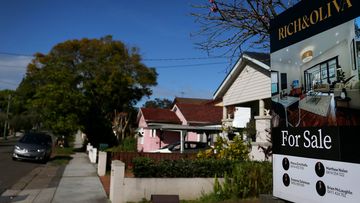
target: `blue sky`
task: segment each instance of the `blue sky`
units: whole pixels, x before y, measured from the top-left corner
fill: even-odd
[[[26,1],[18,0],[10,1],[0,1],[0,53],[13,53],[21,55],[12,55],[0,54],[0,89],[15,89],[25,73],[26,65],[31,58],[30,56],[37,52],[47,53],[55,45],[66,40],[85,38],[99,38],[106,35],[113,35],[114,39],[119,40],[130,46],[138,47],[144,59],[144,63],[150,67],[156,67],[158,74],[158,84],[153,90],[153,97],[167,98],[172,99],[176,96],[210,98],[226,75],[225,71],[229,66],[229,60],[224,58],[196,60],[171,60],[159,61],[150,59],[170,59],[208,57],[206,52],[196,49],[194,43],[199,41],[189,35],[199,30],[199,25],[195,23],[195,18],[189,14],[197,9],[191,8],[192,4],[207,2],[207,0],[151,0],[63,0],[59,1],[41,0]],[[210,64],[212,65],[190,66],[193,64]]]

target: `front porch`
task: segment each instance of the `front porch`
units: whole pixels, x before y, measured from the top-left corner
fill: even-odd
[[[242,133],[243,139],[249,140],[251,143],[251,147],[250,158],[253,160],[268,160],[263,151],[265,149],[271,146],[270,139],[271,117],[269,114],[269,110],[271,107],[271,99],[263,99],[244,103],[240,103],[223,107],[223,115],[224,119],[222,121],[225,129],[235,129],[241,133]],[[248,120],[242,118],[238,119],[239,114],[237,114],[235,110],[239,108],[249,108],[250,112]],[[240,120],[240,123],[236,122]],[[228,135],[229,138],[229,132]]]

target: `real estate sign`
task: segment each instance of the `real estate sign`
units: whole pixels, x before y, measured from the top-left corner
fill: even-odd
[[[273,195],[286,200],[297,202],[360,202],[360,156],[357,150],[360,143],[360,86],[359,82],[360,42],[360,0],[303,0],[298,3],[271,21],[271,73],[272,113],[273,117],[272,128],[273,156]]]

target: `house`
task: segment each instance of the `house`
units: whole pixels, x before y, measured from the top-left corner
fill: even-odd
[[[251,158],[255,160],[265,160],[266,158],[260,149],[258,148],[262,146],[265,147],[269,145],[268,141],[269,137],[267,129],[270,129],[270,122],[271,118],[265,110],[271,108],[271,100],[270,59],[270,55],[265,53],[245,52],[242,55],[229,73],[220,85],[214,94],[213,99],[216,100],[222,99],[223,108],[222,124],[231,131],[231,129],[236,129],[241,130],[247,127],[247,123],[251,122],[255,123],[255,134],[250,136],[252,143]]]
[[[222,108],[215,105],[214,101],[206,99],[186,98],[175,98],[174,100],[172,109],[163,109],[141,108],[138,114],[138,126],[139,130],[138,151],[150,152],[158,149],[166,145],[180,141],[181,142],[186,141],[211,142],[211,135],[219,133],[221,130]]]
[[[360,104],[359,71],[358,49],[356,45],[355,24],[359,20],[351,20],[292,45],[279,50],[271,54],[271,62],[272,100],[277,103],[282,104],[281,96],[285,95],[289,96],[287,104],[291,98],[295,101],[293,105],[283,105],[287,111],[285,114],[285,122],[279,126],[296,126],[300,127],[317,126],[328,126],[357,125],[360,121]],[[343,100],[339,97],[344,87],[347,94]],[[288,111],[291,108],[296,111]],[[354,122],[346,122],[350,120]]]
[[[196,104],[198,103],[184,102],[179,102],[175,103],[172,109],[176,114],[181,121],[182,121],[182,125],[190,126],[194,126],[221,127],[222,113],[222,109],[220,106],[216,106],[211,103],[211,101],[205,101],[207,102]],[[188,135],[189,140],[196,141],[206,142],[210,139],[209,134],[196,132],[189,132]]]
[[[170,131],[163,132],[158,129],[154,129],[149,127],[156,125],[172,124],[176,124],[181,125],[181,120],[177,117],[175,113],[169,109],[142,108],[139,111],[137,119],[139,131],[138,145],[137,150],[146,152],[161,148],[166,145],[179,141],[179,136],[178,132]]]

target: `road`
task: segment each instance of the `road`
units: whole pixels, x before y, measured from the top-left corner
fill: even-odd
[[[14,144],[16,143],[17,139],[13,138],[10,138],[7,140],[0,139],[0,195],[7,189],[11,187],[14,184],[20,179],[25,176],[34,169],[41,166],[43,165],[39,163],[20,161],[13,161],[11,156],[13,149]]]

